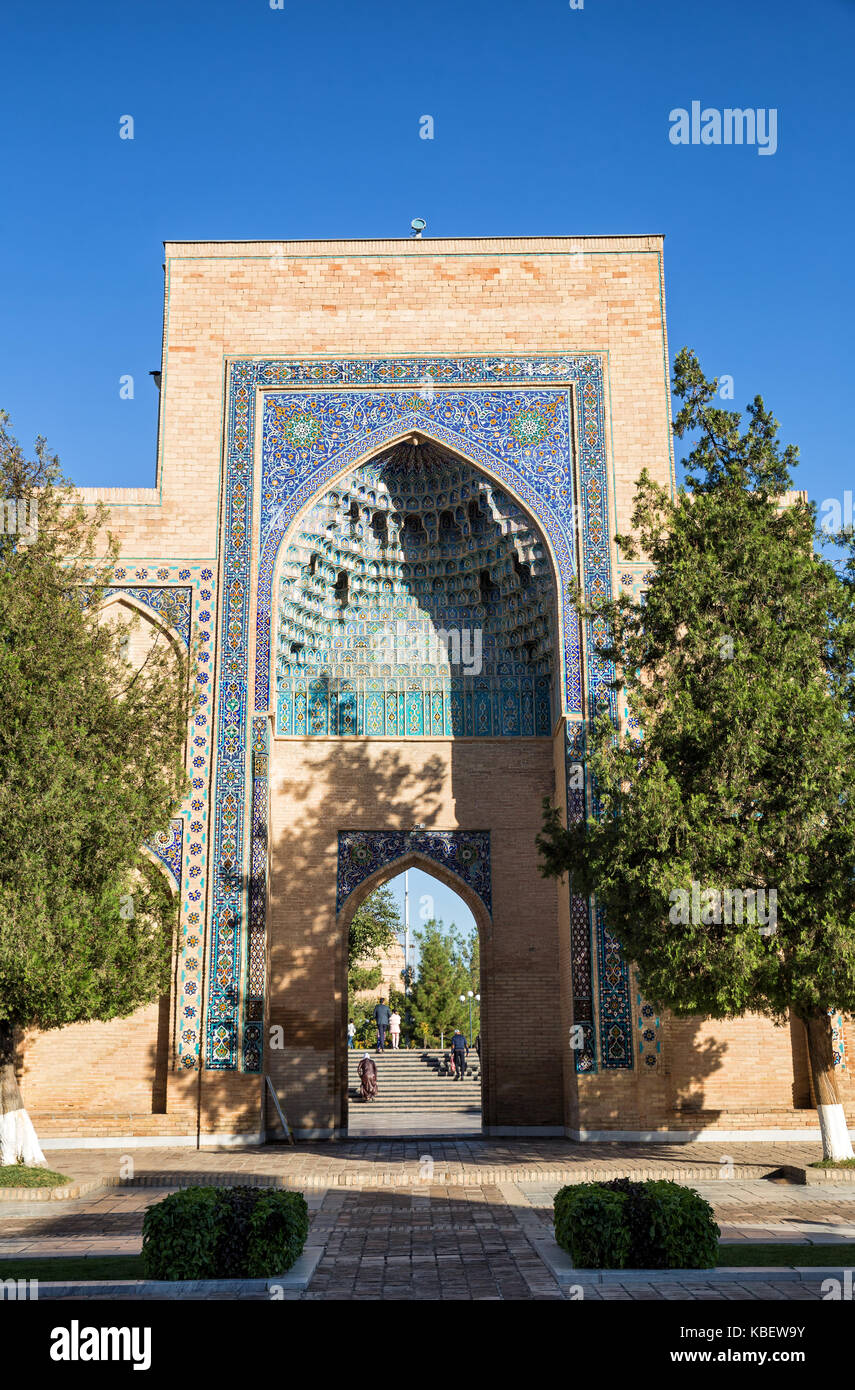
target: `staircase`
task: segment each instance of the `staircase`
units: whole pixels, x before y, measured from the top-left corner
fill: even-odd
[[[462,1080],[442,1074],[444,1052],[423,1050],[369,1052],[377,1067],[378,1089],[376,1099],[367,1103],[362,1101],[357,1069],[363,1054],[363,1049],[348,1052],[348,1072],[349,1134],[358,1134],[366,1122],[372,1126],[380,1120],[386,1130],[398,1115],[410,1130],[422,1120],[433,1129],[446,1118],[455,1130],[468,1121],[474,1129],[480,1128],[481,1102],[481,1074],[478,1055],[473,1048],[467,1061],[466,1073]]]

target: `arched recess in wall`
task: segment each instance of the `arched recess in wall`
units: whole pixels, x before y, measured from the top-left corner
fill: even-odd
[[[131,591],[112,591],[105,598],[100,607],[99,618],[103,622],[124,624],[131,628],[126,656],[132,666],[139,667],[150,649],[161,637],[165,638],[169,647],[177,656],[187,645],[181,634],[163,616],[154,614],[151,608],[141,601]]]
[[[177,658],[186,645],[181,636],[171,624],[155,616],[150,608],[130,593],[110,593],[101,606],[98,619],[111,625],[125,625],[129,628],[124,655],[132,668],[138,670],[156,642],[166,639],[167,647]],[[177,996],[176,979],[179,942],[173,938],[170,966],[170,991],[158,997],[156,1033],[153,1043],[152,1094],[152,1113],[167,1113],[167,1077],[176,1057],[174,1003]],[[172,897],[180,903],[184,832],[184,820],[174,816],[169,825],[140,849],[166,879]]]
[[[546,535],[508,486],[427,435],[397,441],[333,478],[306,503],[281,540],[274,574],[271,673],[276,733],[282,736],[465,737],[550,736],[561,708],[562,630],[557,567]]]
[[[341,1002],[338,1035],[342,1038],[346,1037],[347,983],[347,943],[350,924],[357,910],[373,892],[408,869],[415,868],[443,884],[459,897],[472,914],[479,934],[481,967],[481,1031],[483,1043],[483,1061],[481,1065],[481,1116],[489,1115],[494,1083],[493,1071],[494,1049],[491,1044],[491,993],[493,974],[492,949],[492,919],[483,899],[464,879],[424,853],[413,849],[392,858],[379,866],[359,882],[342,902],[337,915],[338,938],[341,944],[341,968],[338,991]],[[343,1099],[347,1105],[347,1056],[341,1053],[337,1083]]]

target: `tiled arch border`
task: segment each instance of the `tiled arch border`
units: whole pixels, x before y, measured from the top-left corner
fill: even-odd
[[[106,599],[123,598],[146,609],[183,643],[192,656],[191,678],[196,688],[197,705],[188,739],[188,771],[191,779],[188,793],[168,829],[145,846],[149,854],[160,860],[179,894],[180,909],[176,987],[177,991],[175,1026],[177,1063],[182,1071],[198,1068],[203,1042],[202,1009],[204,963],[203,944],[209,881],[206,866],[212,807],[205,795],[211,766],[214,717],[212,708],[214,621],[217,605],[216,576],[212,562],[177,562],[154,557],[124,557],[116,570]],[[181,620],[177,630],[164,620],[165,611],[173,618],[176,602]]]
[[[492,913],[492,893],[489,831],[339,831],[336,908],[339,913],[350,895],[380,869],[401,861],[414,853],[443,868],[467,887],[479,898],[489,917]]]
[[[581,569],[584,592],[592,599],[612,591],[609,511],[605,435],[604,360],[599,353],[550,357],[500,357],[306,360],[302,361],[243,359],[229,364],[224,470],[221,647],[218,666],[217,763],[215,788],[211,941],[205,1062],[211,1070],[262,1070],[263,1060],[256,1041],[240,1034],[246,1027],[245,982],[259,964],[249,960],[245,879],[245,833],[249,720],[249,618],[252,580],[253,504],[257,392],[259,388],[340,386],[364,389],[368,384],[422,387],[427,380],[433,384],[530,386],[533,391],[550,383],[575,386],[577,455],[580,486]],[[589,713],[604,696],[613,705],[608,668],[593,655],[593,626],[588,624],[587,645]],[[533,507],[533,515],[545,532],[549,530]],[[598,932],[606,931],[598,912]]]
[[[403,411],[379,429],[357,434],[334,457],[310,469],[286,502],[272,515],[263,511],[257,602],[255,678],[255,711],[267,710],[269,698],[273,584],[280,545],[291,522],[324,486],[329,486],[367,455],[374,455],[402,435],[417,432],[427,436],[479,467],[486,475],[509,488],[534,517],[549,546],[557,574],[563,638],[563,689],[559,695],[559,706],[580,716],[582,708],[581,652],[578,619],[570,601],[567,578],[575,574],[575,540],[571,518],[569,525],[552,504],[540,497],[522,470],[474,438],[433,418],[428,404],[417,412]]]

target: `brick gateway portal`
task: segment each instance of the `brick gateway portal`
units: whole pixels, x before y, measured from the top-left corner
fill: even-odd
[[[543,796],[554,794],[556,756],[565,757],[565,704],[581,727],[582,636],[565,596],[570,570],[551,558],[557,552],[572,566],[581,540],[572,527],[579,508],[554,504],[577,493],[571,385],[566,379],[553,390],[495,387],[482,362],[358,363],[362,378],[409,377],[420,385],[350,391],[271,393],[264,404],[262,493],[278,511],[276,528],[261,523],[261,552],[271,563],[270,652],[254,663],[270,707],[269,782],[278,822],[271,836],[269,940],[271,1022],[279,1023],[284,1044],[263,1062],[254,1052],[258,1032],[244,1025],[244,1064],[265,1066],[292,1105],[319,1120],[312,1133],[344,1127],[345,944],[353,891],[369,877],[378,883],[420,855],[476,900],[483,954],[484,1126],[489,1130],[562,1134],[569,1003],[554,986],[560,974],[556,892],[538,876],[534,841]],[[320,953],[313,949],[317,904],[330,890],[312,864],[325,865],[332,837],[337,838],[337,934]],[[290,522],[276,487],[298,492],[301,474],[323,481]],[[577,932],[578,974],[590,977],[591,929],[584,903]],[[219,1023],[208,1065],[237,1045],[241,1028]],[[571,1062],[590,1067],[596,1045],[590,998],[584,1049]],[[321,1038],[324,1064],[306,1075],[306,1045]],[[622,1049],[611,1039],[609,1064],[632,1062],[628,1031]],[[254,802],[264,806],[269,793],[254,771]],[[463,376],[480,384],[473,390],[440,384]],[[276,903],[287,901],[288,920],[280,934]],[[589,556],[589,570],[608,565],[608,553]],[[337,441],[333,459],[324,466],[329,437]],[[265,838],[264,810],[252,822]],[[522,503],[541,511],[540,525]]]
[[[644,466],[662,483],[673,479],[660,236],[384,242],[168,244],[156,487],[83,490],[85,501],[106,500],[123,551],[109,603],[141,613],[152,634],[163,632],[168,601],[170,641],[193,647],[199,704],[188,740],[188,800],[149,845],[181,901],[171,995],[130,1018],[21,1038],[21,1084],[45,1143],[255,1143],[276,1122],[265,1101],[265,1074],[274,1079],[297,1133],[328,1137],[342,1131],[346,923],[361,894],[410,862],[422,862],[468,898],[484,943],[485,1126],[489,1131],[651,1137],[802,1135],[815,1127],[802,1034],[751,1018],[723,1025],[661,1017],[641,996],[597,908],[538,875],[534,841],[545,795],[575,818],[586,811],[585,726],[596,701],[610,699],[608,670],[592,655],[596,632],[581,628],[568,596],[574,578],[590,597],[645,585],[645,566],[622,558],[612,537],[628,527],[635,481]],[[837,1051],[845,1100],[850,1086],[845,1025],[837,1020]]]

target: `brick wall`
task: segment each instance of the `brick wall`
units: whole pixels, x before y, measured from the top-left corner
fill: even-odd
[[[495,911],[491,924],[482,918],[484,1076],[486,1123],[625,1129],[813,1125],[812,1112],[797,1108],[810,1094],[800,1035],[753,1018],[725,1025],[663,1019],[658,1067],[576,1077],[567,1041],[571,1017],[567,890],[538,876],[533,841],[540,822],[540,800],[563,778],[560,732],[556,740],[440,741],[275,740],[273,747],[268,1023],[283,1026],[285,1047],[267,1056],[293,1125],[328,1133],[343,1122],[345,921],[334,913],[338,829],[430,826],[491,830]],[[85,490],[87,501],[106,500],[125,558],[170,563],[217,560],[227,360],[237,356],[293,357],[595,352],[605,354],[607,443],[613,484],[612,531],[628,526],[635,480],[645,465],[663,483],[671,473],[667,350],[662,289],[662,237],[643,237],[260,243],[167,243],[162,406],[157,478],[152,488]],[[162,1074],[175,1019],[155,1005],[119,1022],[83,1025],[24,1040],[22,1076],[26,1097],[44,1134],[254,1133],[261,1113],[260,1079],[219,1073]],[[843,1080],[846,1096],[853,1097],[852,1069]],[[855,1039],[849,1029],[850,1063],[855,1067]]]
[[[299,1128],[328,1130],[343,1122],[341,1077],[345,1063],[347,921],[358,900],[336,917],[337,850],[339,830],[408,829],[417,822],[429,829],[490,830],[493,891],[492,924],[477,903],[467,899],[482,927],[482,1038],[485,1074],[485,1123],[560,1127],[563,1122],[563,1066],[556,984],[558,976],[557,889],[537,875],[535,845],[542,796],[553,794],[552,744],[546,739],[453,740],[278,739],[271,752],[271,864],[269,930],[269,1022],[284,1029],[285,1051],[268,1053],[268,1066],[287,1102],[289,1119]],[[370,880],[356,899],[361,900],[376,880]]]

